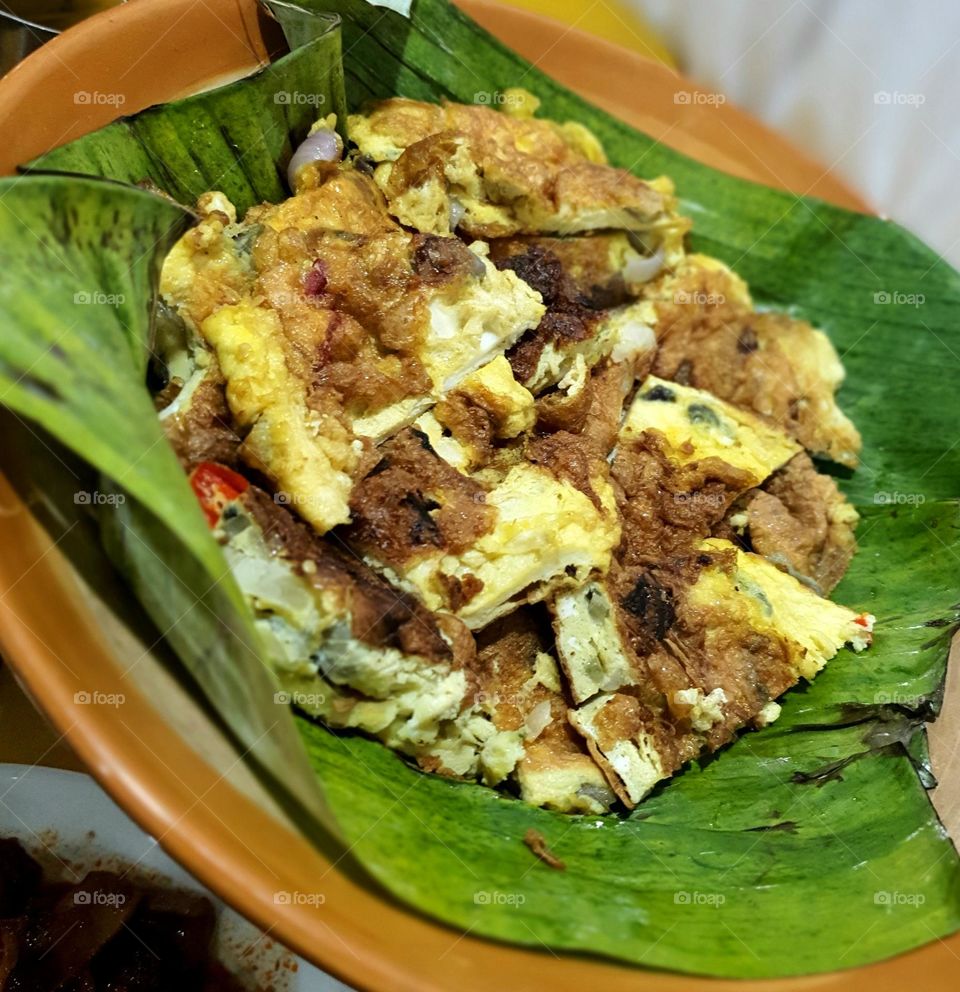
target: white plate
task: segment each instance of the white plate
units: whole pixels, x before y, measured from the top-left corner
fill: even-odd
[[[94,867],[124,871],[132,866],[132,876],[204,893],[219,911],[215,951],[229,969],[248,981],[256,980],[277,992],[349,992],[348,988],[282,947],[221,902],[166,855],[157,842],[141,830],[88,775],[38,766],[0,763],[0,837],[16,837],[32,855],[44,865],[48,876],[76,881]]]

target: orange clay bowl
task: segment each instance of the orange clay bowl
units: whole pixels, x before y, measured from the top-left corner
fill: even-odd
[[[213,719],[163,664],[118,590],[91,565],[93,547],[43,529],[33,512],[43,504],[7,478],[38,476],[40,460],[9,443],[4,445],[0,493],[0,647],[27,690],[111,795],[172,855],[227,902],[290,947],[355,987],[386,992],[468,992],[498,988],[650,992],[852,990],[901,992],[919,981],[926,991],[955,989],[960,968],[960,936],[870,967],[811,978],[743,983],[676,976],[573,955],[559,957],[464,935],[408,910],[332,863],[297,834],[255,783]],[[253,0],[138,0],[90,19],[39,50],[0,81],[0,173],[109,122],[117,108],[72,102],[77,90],[125,93],[124,114],[245,74],[263,64],[281,45],[275,25],[263,18]],[[635,126],[711,166],[757,181],[866,211],[860,197],[786,141],[728,104],[673,103],[679,79],[670,69],[550,20],[481,0],[461,0],[464,8],[500,38],[557,79]],[[948,827],[960,836],[960,763],[950,750],[960,719],[960,694],[948,688],[946,708],[931,737],[940,786],[934,798]],[[273,892],[298,890],[306,877],[324,878],[324,905],[274,905]],[[76,692],[121,693],[122,706],[76,705]],[[7,418],[4,437],[15,431],[51,461],[29,430]],[[42,493],[45,480],[35,479],[34,490]]]

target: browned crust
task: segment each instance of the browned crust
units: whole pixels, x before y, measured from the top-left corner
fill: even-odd
[[[598,475],[607,476],[607,467],[605,459],[598,457],[579,435],[561,431],[549,435],[528,439],[524,452],[528,462],[548,469],[558,480],[568,483],[588,497],[600,513],[605,510],[593,486],[593,479]]]
[[[485,107],[450,103],[439,106],[396,98],[379,102],[367,116],[373,129],[389,135],[405,150],[393,164],[387,195],[394,196],[442,173],[442,164],[453,155],[458,144],[466,144],[469,156],[483,178],[485,193],[491,202],[509,206],[519,200],[527,202],[535,213],[551,214],[562,204],[575,216],[592,209],[623,210],[632,221],[654,217],[665,209],[661,194],[629,172],[589,161],[567,141],[561,128],[547,120],[513,117]],[[512,216],[492,222],[463,221],[460,228],[472,237],[495,238],[523,232],[523,222]]]
[[[532,248],[538,248],[557,259],[567,276],[575,298],[596,309],[618,306],[628,302],[633,298],[627,291],[622,273],[610,265],[610,235],[599,233],[587,235],[564,237],[548,237],[528,236],[491,240],[491,259],[501,268],[509,259],[527,254]]]
[[[658,318],[658,348],[652,374],[697,388],[770,419],[810,451],[853,466],[860,447],[860,436],[850,423],[825,425],[816,397],[808,394],[798,372],[796,357],[815,348],[814,328],[783,313],[754,312],[745,300],[737,278],[727,271],[689,265],[677,279],[666,278],[673,294],[655,301]],[[829,388],[824,384],[821,398],[829,397]],[[649,291],[654,298],[658,288],[654,284]]]
[[[587,340],[594,334],[603,312],[586,305],[579,295],[575,284],[566,273],[559,258],[551,252],[536,244],[531,244],[523,252],[500,258],[496,263],[498,268],[512,271],[541,295],[546,311],[537,328],[524,335],[507,355],[516,378],[523,383],[529,382],[535,371],[544,348],[552,342],[560,346]]]
[[[832,478],[817,471],[809,457],[802,452],[770,478],[749,504],[749,536],[754,550],[781,565],[785,562],[794,573],[808,577],[823,595],[828,595],[844,575],[856,550],[856,515],[850,512],[845,498]]]
[[[215,359],[211,354],[211,365],[203,379],[199,382],[184,409],[161,420],[165,433],[182,465],[188,471],[204,460],[234,466],[238,464],[238,451],[241,440],[233,428],[229,409],[226,402],[224,382]],[[179,380],[171,380],[166,387],[155,399],[159,410],[175,399],[183,385]]]
[[[482,486],[453,468],[434,452],[425,434],[409,427],[379,448],[380,460],[366,477],[356,483],[351,499],[352,522],[342,532],[349,544],[389,565],[400,567],[424,555],[442,552],[457,554],[471,546],[495,524],[496,510],[485,502],[486,493]]]
[[[330,542],[315,535],[311,529],[274,501],[271,495],[252,485],[241,497],[244,506],[259,526],[273,551],[294,563],[298,572],[319,588],[333,588],[342,594],[350,610],[353,636],[367,644],[378,647],[395,647],[407,653],[420,655],[433,661],[462,663],[470,658],[472,637],[461,632],[457,642],[461,653],[454,652],[442,635],[438,619],[413,596],[394,589],[351,553],[333,546]],[[461,625],[451,617],[444,623]]]
[[[661,433],[652,429],[621,445],[611,470],[620,493],[618,502],[623,524],[620,558],[624,564],[631,565],[686,555],[698,540],[708,536],[738,495],[750,488],[753,476],[713,456],[681,466],[674,463],[668,456],[669,445]]]

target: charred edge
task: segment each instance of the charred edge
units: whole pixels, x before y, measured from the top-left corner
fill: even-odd
[[[657,640],[662,640],[676,621],[676,612],[670,591],[659,584],[650,576],[640,576],[633,589],[621,600],[621,605],[651,631]]]
[[[415,545],[431,544],[438,547],[443,543],[437,522],[430,515],[431,511],[439,509],[441,505],[431,498],[425,498],[421,492],[417,491],[409,494],[400,500],[401,505],[408,507],[413,510],[416,516],[410,527],[410,540]]]
[[[411,434],[417,439],[423,449],[430,454],[436,456],[436,452],[431,443],[427,434],[420,430],[412,427],[410,429]]]

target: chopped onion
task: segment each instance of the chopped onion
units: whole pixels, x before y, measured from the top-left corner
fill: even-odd
[[[335,162],[341,157],[341,142],[336,132],[328,128],[321,128],[309,135],[298,147],[291,158],[287,170],[287,177],[291,190],[296,191],[296,178],[301,169],[307,165],[320,162]]]
[[[457,200],[451,197],[449,211],[449,222],[451,231],[455,231],[462,219],[465,213],[465,207]]]
[[[664,264],[664,252],[662,244],[650,257],[637,256],[630,258],[623,267],[622,272],[624,280],[628,283],[645,283],[656,277],[662,269]]]
[[[629,320],[620,329],[617,341],[611,353],[611,357],[615,363],[635,358],[652,350],[656,345],[656,337],[650,326],[638,320]]]
[[[526,741],[534,741],[552,721],[552,714],[550,702],[545,700],[533,708],[527,716],[525,723],[526,735]]]

